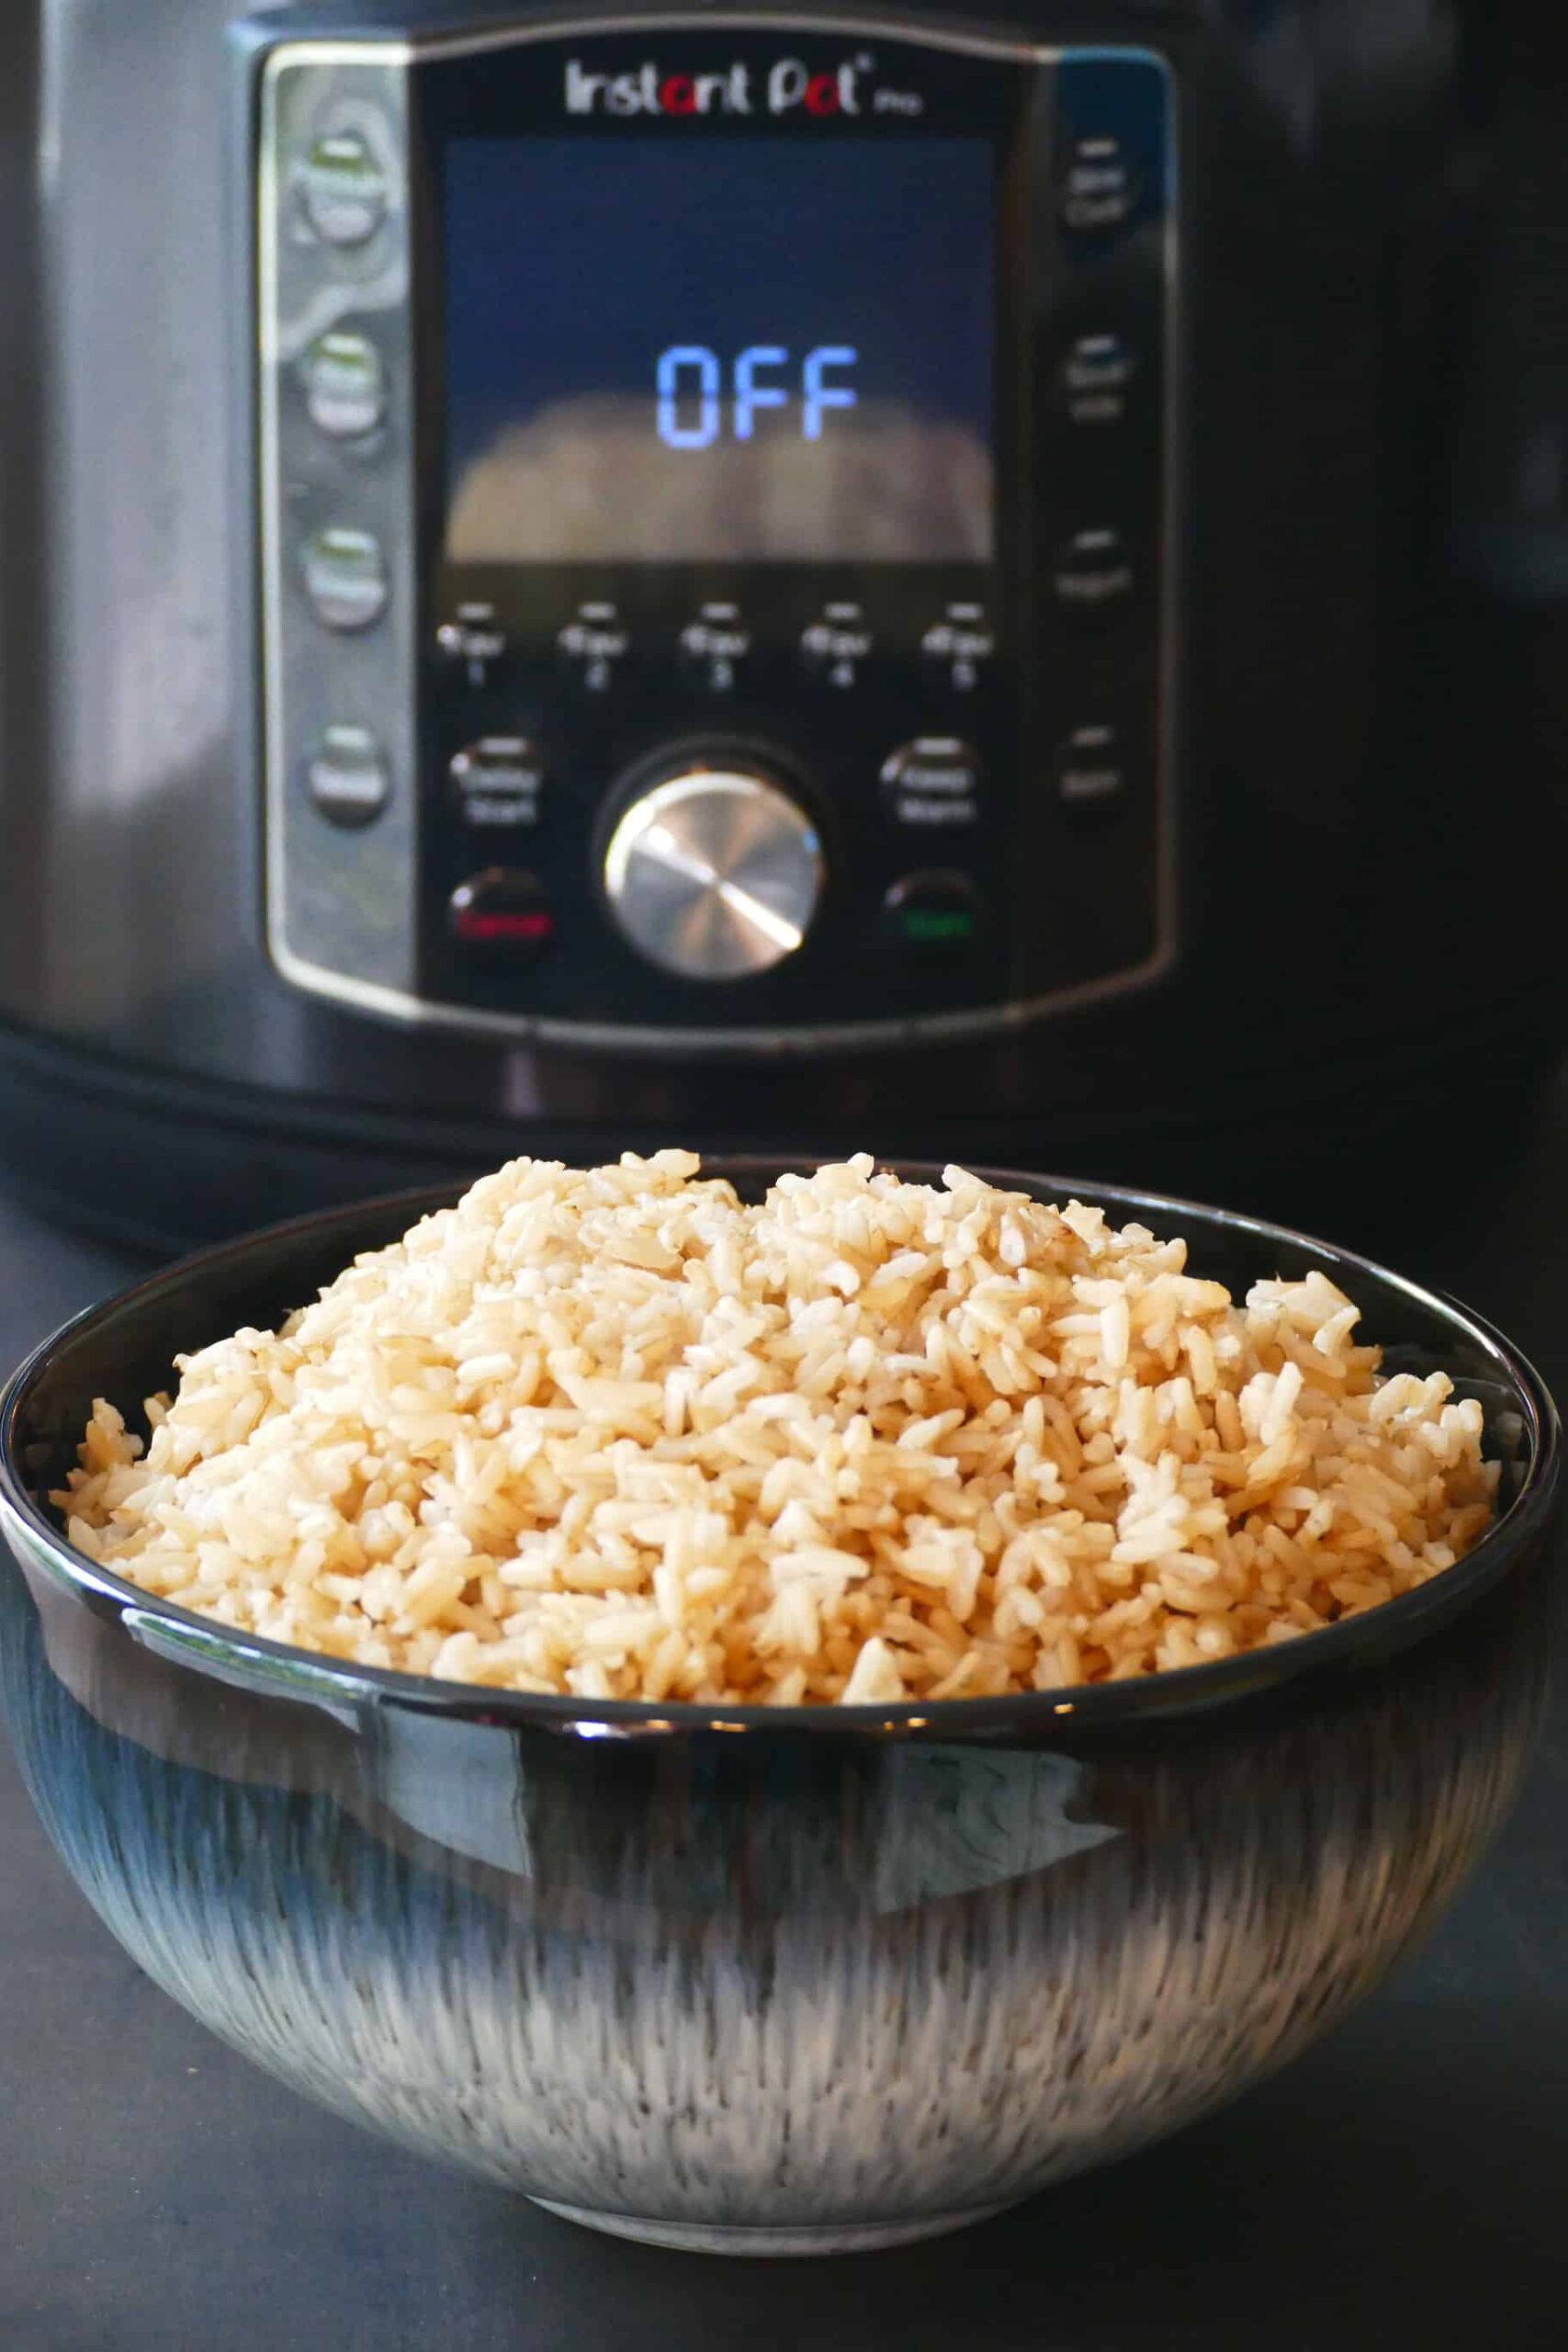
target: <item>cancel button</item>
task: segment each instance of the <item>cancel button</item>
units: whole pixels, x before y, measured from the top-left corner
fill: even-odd
[[[931,736],[914,739],[890,754],[880,770],[884,802],[888,812],[899,824],[933,831],[974,824],[978,813],[981,771],[978,756],[971,747],[956,738]]]

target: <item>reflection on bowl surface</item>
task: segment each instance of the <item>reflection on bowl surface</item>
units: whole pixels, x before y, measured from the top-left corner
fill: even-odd
[[[1316,1263],[1352,1290],[1399,1364],[1442,1365],[1487,1406],[1489,1448],[1506,1459],[1503,1521],[1465,1561],[1411,1597],[1280,1649],[1144,1682],[916,1710],[716,1711],[531,1699],[334,1667],[163,1609],[71,1555],[35,1501],[57,1477],[94,1394],[145,1393],[166,1377],[170,1356],[246,1321],[272,1321],[350,1257],[404,1228],[409,1200],[332,1215],[220,1250],[80,1319],[17,1375],[3,1421],[4,1513],[17,1572],[2,1577],[6,1693],[23,1770],[57,1847],[101,1916],[153,1978],[243,2052],[339,2111],[606,2228],[681,2245],[785,2253],[889,2243],[949,2228],[1176,2127],[1286,2060],[1371,1984],[1441,1906],[1493,1834],[1517,1787],[1540,1711],[1557,1481],[1556,1420],[1537,1377],[1473,1318],[1331,1251],[1215,1216],[1076,1186],[1112,1212],[1188,1233],[1197,1264],[1232,1283]]]

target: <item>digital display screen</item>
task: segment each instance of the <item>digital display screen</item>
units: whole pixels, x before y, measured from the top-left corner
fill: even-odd
[[[635,135],[623,140],[454,138],[445,151],[449,556],[457,562],[987,560],[993,537],[993,154],[979,138],[715,139],[699,145]]]

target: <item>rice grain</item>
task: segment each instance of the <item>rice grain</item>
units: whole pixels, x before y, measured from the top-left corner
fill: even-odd
[[[780,1181],[752,1207],[682,1151],[585,1170],[522,1159],[350,1268],[274,1334],[247,1329],[178,1362],[178,1393],[148,1401],[146,1443],[99,1399],[59,1506],[77,1549],[150,1592],[250,1632],[355,1662],[523,1690],[660,1701],[891,1703],[1129,1679],[1292,1638],[1419,1586],[1462,1556],[1489,1522],[1498,1474],[1482,1457],[1482,1411],[1439,1372],[1380,1378],[1378,1351],[1353,1341],[1359,1312],[1322,1273],[1256,1283],[1244,1301],[1186,1271],[1186,1247],[1077,1202],[1048,1207],[950,1168],[940,1188],[905,1183],[864,1157]]]

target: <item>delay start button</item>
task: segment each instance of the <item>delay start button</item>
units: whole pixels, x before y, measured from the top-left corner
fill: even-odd
[[[549,944],[555,933],[554,916],[538,876],[524,869],[491,867],[466,880],[452,892],[447,907],[450,933],[477,964],[488,968],[513,970],[533,964]]]
[[[953,868],[911,873],[894,884],[884,899],[884,924],[888,940],[909,958],[921,964],[944,964],[961,959],[976,941],[981,929],[982,910],[978,889],[969,876]]]
[[[458,751],[449,763],[448,775],[458,813],[466,824],[476,829],[532,828],[538,824],[545,768],[537,748],[528,738],[511,736],[485,736]]]
[[[981,774],[979,757],[968,744],[953,737],[927,736],[915,739],[891,753],[880,769],[884,805],[897,822],[906,825],[936,828],[970,825],[977,820]]]

